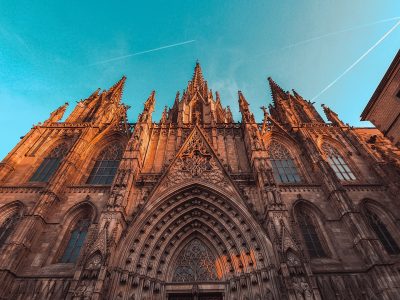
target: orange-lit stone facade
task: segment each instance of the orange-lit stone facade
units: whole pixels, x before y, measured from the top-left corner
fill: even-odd
[[[257,123],[245,96],[240,91],[237,98],[242,120],[233,120],[230,108],[222,106],[219,95],[211,93],[197,62],[193,76],[182,96],[178,93],[171,108],[165,108],[160,120],[151,119],[157,97],[153,91],[146,101],[136,123],[129,123],[126,118],[127,107],[121,101],[125,77],[108,90],[97,90],[88,98],[78,102],[72,113],[61,123],[67,104],[53,112],[48,120],[33,127],[0,164],[0,299],[119,299],[130,300],[171,299],[224,300],[267,299],[400,299],[399,249],[400,245],[399,218],[400,173],[399,152],[377,129],[355,128],[343,123],[329,107],[323,107],[328,123],[321,117],[311,103],[295,92],[286,92],[269,78],[273,101],[269,109],[263,107],[264,120]]]

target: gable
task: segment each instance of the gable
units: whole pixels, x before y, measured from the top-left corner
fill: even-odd
[[[235,185],[224,168],[199,127],[195,126],[189,135],[174,159],[160,180],[154,191],[160,192],[172,187],[177,186],[195,183],[201,183],[215,185],[223,189],[233,195],[239,195],[239,194]]]

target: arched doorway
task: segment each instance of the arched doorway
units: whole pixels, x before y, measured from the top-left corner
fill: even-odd
[[[193,232],[189,238],[182,243],[183,245],[176,250],[176,257],[170,262],[169,283],[166,287],[169,300],[187,299],[200,300],[198,299],[211,300],[222,300],[224,292],[223,276],[222,272],[223,266],[219,257],[214,248],[206,238],[197,232]]]
[[[193,184],[168,193],[162,198],[150,200],[145,211],[131,225],[115,256],[110,263],[116,271],[110,278],[109,299],[118,295],[130,295],[126,299],[194,299],[201,300],[239,299],[244,295],[259,295],[269,300],[272,294],[278,295],[276,270],[272,244],[260,226],[239,200],[230,199],[219,191],[203,185]]]

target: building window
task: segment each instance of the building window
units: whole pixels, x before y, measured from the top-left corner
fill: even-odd
[[[114,178],[118,168],[120,161],[122,157],[122,147],[118,144],[112,144],[104,149],[100,154],[95,163],[95,164],[87,181],[88,184],[105,185],[110,185]]]
[[[282,183],[295,183],[302,182],[298,172],[295,164],[288,150],[282,145],[280,143],[272,142],[268,149],[271,163],[273,170],[274,176],[276,180]]]
[[[14,229],[16,225],[20,219],[20,214],[17,212],[14,213],[14,214],[6,219],[0,227],[0,248],[4,245],[6,241]]]
[[[379,218],[376,214],[368,209],[366,209],[366,213],[368,221],[369,224],[386,250],[388,253],[393,255],[395,254],[399,254],[400,250],[397,244],[385,225]]]
[[[75,226],[73,230],[70,233],[68,242],[63,254],[60,259],[60,263],[74,263],[76,262],[86,237],[90,223],[89,219],[81,219]]]
[[[321,241],[317,233],[317,225],[312,217],[307,213],[303,210],[298,213],[297,219],[299,223],[300,229],[302,233],[306,247],[308,251],[310,258],[320,258],[327,257],[326,253],[323,248]]]
[[[68,146],[64,143],[53,149],[49,155],[45,157],[41,164],[30,179],[31,182],[48,182],[51,177],[55,172],[58,168],[62,160],[68,151]]]
[[[181,251],[177,259],[177,265],[173,274],[173,282],[185,282],[208,281],[214,281],[218,279],[215,266],[216,262],[215,258],[212,254],[209,248],[202,242],[198,239],[194,239]]]
[[[327,156],[327,160],[330,166],[334,171],[339,180],[348,181],[356,180],[356,178],[351,170],[347,164],[337,150],[330,145],[326,143],[322,144],[322,149],[326,156]]]

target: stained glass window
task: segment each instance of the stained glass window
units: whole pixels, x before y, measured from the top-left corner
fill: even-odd
[[[95,164],[87,181],[88,184],[105,185],[110,185],[114,178],[118,168],[120,161],[122,157],[122,148],[120,144],[112,144],[104,149],[100,154],[95,163]]]
[[[291,183],[302,182],[298,172],[295,164],[288,150],[280,143],[272,142],[268,149],[271,163],[273,170],[274,176],[276,180],[282,183]]]
[[[75,263],[78,257],[86,237],[90,223],[89,219],[82,219],[78,221],[78,222],[70,233],[69,239],[66,247],[63,254],[60,259],[60,263]]]
[[[315,224],[315,220],[306,212],[302,209],[298,214],[298,220],[299,224],[305,243],[306,247],[311,258],[319,258],[327,256],[323,248],[319,237],[317,233],[317,224]]]
[[[371,227],[388,253],[391,254],[399,254],[400,250],[397,244],[385,225],[380,219],[377,214],[368,209],[366,209],[366,213],[368,221]]]
[[[188,244],[184,248],[179,255],[177,259],[177,265],[173,275],[173,282],[185,282],[208,281],[213,281],[217,280],[217,276],[215,266],[215,259],[208,247],[198,239],[194,239]]]
[[[17,212],[16,212],[5,220],[1,225],[0,228],[0,247],[2,247],[20,219],[20,214]]]
[[[356,178],[351,170],[338,151],[330,145],[326,143],[322,144],[322,148],[327,157],[328,162],[331,167],[334,171],[336,175],[340,180],[349,181],[355,180]]]
[[[64,143],[53,149],[47,157],[46,157],[30,179],[31,182],[48,182],[51,177],[55,172],[58,168],[62,160],[68,151],[67,144]]]

